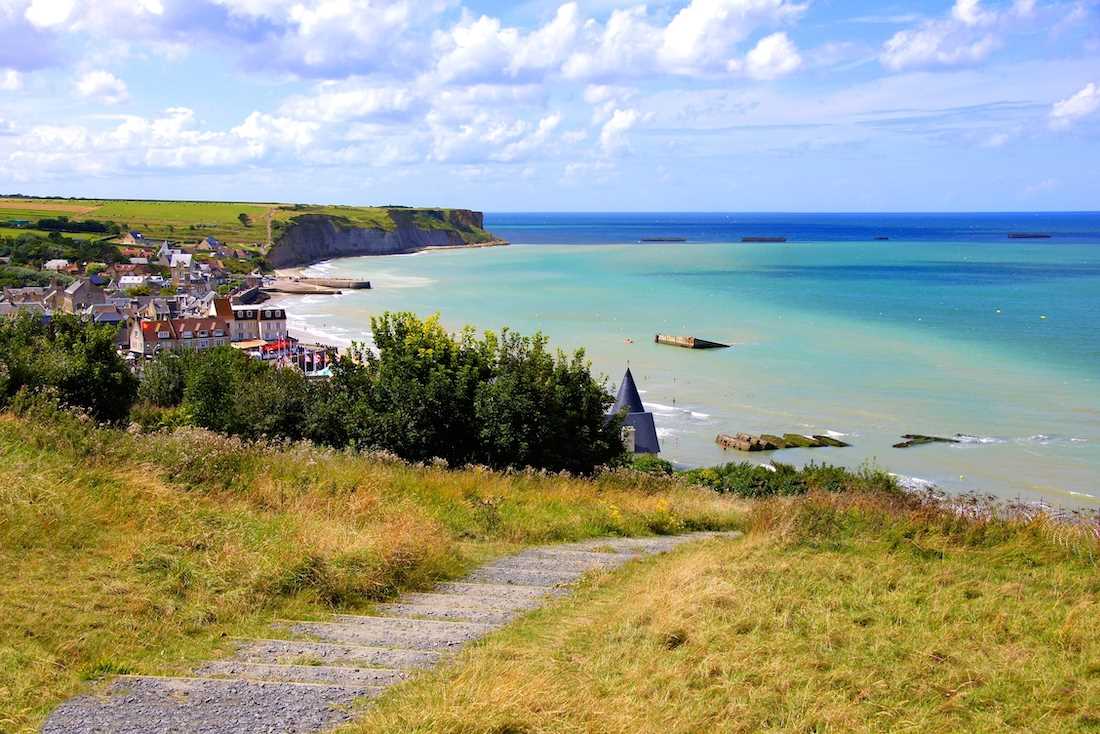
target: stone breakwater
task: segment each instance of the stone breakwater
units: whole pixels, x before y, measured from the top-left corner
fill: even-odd
[[[740,536],[738,532],[642,538],[596,539],[572,544],[538,547],[486,564],[458,582],[440,584],[429,593],[408,593],[394,602],[375,606],[376,616],[334,615],[326,621],[285,621],[277,624],[285,638],[239,640],[233,658],[202,663],[191,675],[179,677],[121,676],[108,683],[103,691],[71,699],[53,712],[42,729],[43,734],[164,734],[184,732],[211,734],[251,734],[255,732],[305,733],[330,729],[354,718],[353,707],[381,694],[386,688],[409,678],[556,596],[569,593],[569,586],[591,571],[614,569],[639,558],[669,551],[687,542]]]

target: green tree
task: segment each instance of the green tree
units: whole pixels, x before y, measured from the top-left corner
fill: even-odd
[[[246,213],[242,212],[237,216],[243,227],[250,227],[252,223],[251,217]]]
[[[144,367],[138,394],[141,400],[160,407],[174,407],[179,405],[184,398],[185,371],[186,367],[182,355],[172,352],[165,352]]]
[[[370,321],[377,353],[360,351],[357,357],[366,364],[369,387],[358,395],[352,410],[356,423],[351,432],[354,443],[362,447],[378,447],[388,449],[409,460],[420,461],[440,457],[455,465],[473,461],[477,454],[478,438],[474,402],[477,385],[491,377],[491,345],[476,339],[472,329],[465,329],[456,340],[443,329],[437,316],[422,320],[410,313],[387,313]]]
[[[604,384],[593,378],[589,364],[582,349],[569,356],[560,351],[554,354],[547,350],[548,339],[541,334],[526,338],[506,330],[496,342],[492,379],[479,384],[474,403],[484,461],[498,468],[527,466],[586,474],[598,466],[622,460],[625,451],[620,436],[622,418],[606,416],[613,401]]]
[[[63,406],[82,408],[99,421],[118,422],[126,418],[137,393],[137,380],[117,352],[115,346],[116,327],[109,325],[93,325],[73,316],[58,313],[48,324],[33,315],[23,314],[13,320],[0,321],[0,370],[5,376],[0,394],[0,404],[7,405],[17,392],[24,389],[32,394],[48,390],[54,393]]]

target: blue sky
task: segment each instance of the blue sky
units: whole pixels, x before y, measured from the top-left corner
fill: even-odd
[[[681,0],[677,2],[444,0],[0,0],[0,192],[86,196],[445,205],[489,210],[909,211],[1098,209],[1100,198],[1100,0],[970,0],[910,2],[815,0]]]

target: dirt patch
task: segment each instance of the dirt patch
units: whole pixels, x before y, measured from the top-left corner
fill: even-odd
[[[0,209],[12,209],[36,211],[59,212],[66,212],[82,214],[87,214],[99,208],[98,206],[88,206],[84,204],[31,200],[3,199],[0,203]]]

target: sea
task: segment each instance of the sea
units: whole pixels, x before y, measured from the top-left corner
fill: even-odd
[[[309,273],[370,279],[373,290],[287,299],[292,331],[305,338],[339,345],[370,341],[369,318],[390,309],[440,315],[446,327],[543,332],[562,350],[582,349],[613,392],[629,365],[657,425],[664,458],[689,467],[736,461],[838,464],[852,468],[872,466],[952,492],[974,492],[1068,508],[1100,508],[1100,213],[910,214],[564,213],[488,213],[485,225],[511,246],[338,260],[314,265]],[[828,434],[851,444],[849,448],[793,449],[758,455],[724,451],[714,443],[717,433]],[[696,336],[733,345],[728,349],[699,352],[654,344],[656,333]],[[954,437],[958,442],[894,449],[904,433]],[[1048,239],[1009,239],[1014,232],[1048,233]],[[786,237],[787,242],[741,242],[743,237]],[[642,239],[664,237],[687,241],[646,243]]]

